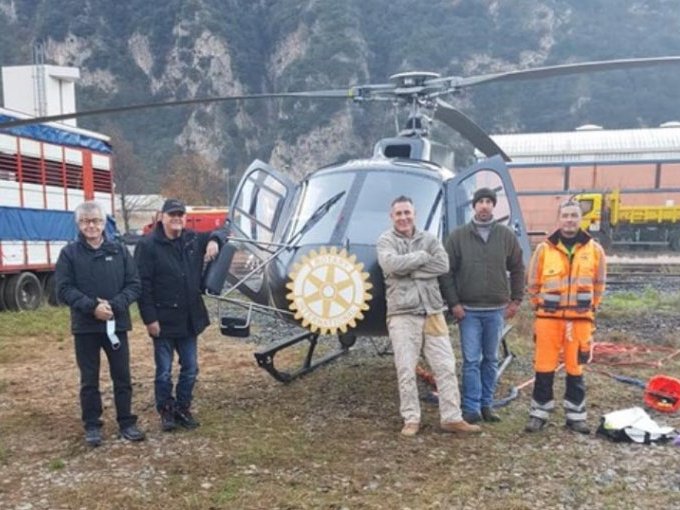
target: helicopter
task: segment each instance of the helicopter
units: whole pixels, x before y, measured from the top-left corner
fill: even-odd
[[[508,155],[473,121],[442,98],[485,83],[539,79],[591,72],[679,64],[680,56],[669,56],[556,65],[467,77],[443,76],[432,72],[405,72],[392,75],[388,83],[359,85],[341,89],[228,96],[143,104],[3,122],[0,131],[27,124],[169,106],[276,98],[299,98],[352,101],[359,104],[371,101],[389,102],[407,110],[407,120],[395,136],[377,141],[371,157],[329,165],[311,172],[298,182],[262,161],[255,160],[244,173],[231,200],[229,220],[230,238],[206,272],[205,294],[221,303],[231,303],[243,308],[243,315],[219,317],[221,334],[240,338],[249,336],[253,313],[266,313],[299,326],[303,332],[274,342],[254,355],[259,365],[280,382],[288,382],[346,354],[359,337],[387,336],[384,278],[377,262],[376,240],[390,226],[389,205],[396,196],[408,195],[414,202],[417,228],[431,232],[443,240],[451,230],[469,221],[472,215],[472,195],[478,187],[488,187],[496,191],[495,219],[515,231],[527,262],[530,255],[529,237],[507,166]],[[430,138],[432,122],[441,122],[459,133],[487,158],[459,172],[455,169],[452,149]],[[274,366],[276,353],[307,341],[307,351],[300,367],[290,373]],[[337,335],[339,345],[337,349],[314,360],[319,337],[326,334]]]

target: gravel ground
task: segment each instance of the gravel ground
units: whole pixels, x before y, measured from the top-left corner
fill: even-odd
[[[562,428],[562,410],[557,410],[554,422],[538,437],[522,434],[530,392],[522,390],[518,399],[499,411],[504,421],[475,438],[453,439],[437,432],[436,407],[423,403],[424,431],[409,443],[400,438],[396,387],[392,358],[375,355],[389,344],[385,338],[361,339],[346,357],[289,386],[276,383],[256,366],[251,353],[272,341],[295,334],[300,329],[259,315],[246,342],[224,338],[212,326],[200,340],[201,372],[198,389],[198,413],[204,425],[193,433],[161,434],[153,407],[153,362],[149,343],[137,324],[132,336],[135,408],[148,435],[146,442],[136,446],[115,438],[110,385],[104,384],[106,413],[105,445],[95,450],[84,447],[78,422],[77,379],[70,344],[42,338],[21,338],[34,353],[29,361],[4,361],[0,367],[0,508],[31,510],[61,508],[142,508],[146,510],[174,508],[326,508],[587,509],[633,509],[680,508],[680,448],[669,445],[614,444],[599,438],[573,435]],[[674,336],[680,327],[680,314],[634,314],[598,320],[598,339],[603,340],[679,346]],[[591,426],[597,424],[598,417],[612,410],[641,405],[641,391],[595,372],[603,366],[594,365],[587,377]],[[519,325],[508,340],[518,354],[501,381],[500,395],[533,375],[527,326]],[[670,368],[677,376],[680,363],[666,364],[662,369],[626,368],[624,374],[642,378]],[[680,428],[680,415],[651,414],[658,422]],[[655,290],[667,292],[672,284],[661,280]],[[564,380],[556,377],[556,395],[561,395]],[[338,342],[329,336],[321,341],[334,349]],[[615,288],[608,292],[636,292],[635,288]],[[284,362],[293,356],[280,353]]]

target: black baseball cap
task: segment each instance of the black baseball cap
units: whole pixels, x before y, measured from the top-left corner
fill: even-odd
[[[163,213],[180,212],[185,213],[186,209],[185,204],[181,201],[177,199],[167,199],[163,204],[161,212]]]

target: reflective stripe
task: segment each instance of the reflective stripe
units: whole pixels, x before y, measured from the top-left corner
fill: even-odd
[[[542,420],[547,421],[550,415],[550,413],[551,412],[538,409],[531,408],[529,414],[530,416],[538,418]]]
[[[565,333],[566,341],[569,342],[573,341],[573,321],[570,320],[566,322]]]
[[[555,289],[559,290],[565,286],[564,284],[564,280],[549,280],[551,281],[546,281],[543,285],[543,289],[547,290],[551,290]]]
[[[532,409],[543,410],[549,412],[555,409],[555,401],[551,400],[543,404],[538,403],[538,402],[533,399],[532,399],[530,404],[531,408]]]
[[[565,417],[567,420],[574,421],[585,421],[587,418],[587,412],[584,411],[579,413],[574,412],[570,411],[565,412]]]
[[[576,404],[570,401],[565,399],[563,402],[563,406],[566,410],[570,411],[581,412],[585,410],[585,403],[586,405],[585,398],[580,404]]]

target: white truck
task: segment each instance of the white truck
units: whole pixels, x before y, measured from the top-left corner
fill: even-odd
[[[111,150],[108,137],[98,133],[60,124],[39,124],[7,129],[2,129],[2,123],[12,119],[29,117],[16,111],[0,108],[0,310],[32,310],[40,306],[45,300],[52,304],[57,304],[54,277],[54,269],[60,250],[78,235],[72,212],[78,204],[87,199],[97,200],[108,215],[113,215],[114,207]]]

